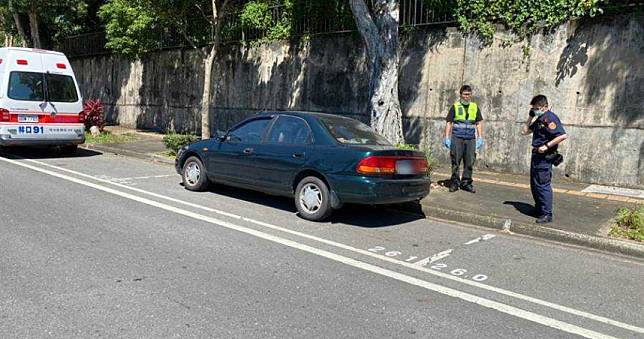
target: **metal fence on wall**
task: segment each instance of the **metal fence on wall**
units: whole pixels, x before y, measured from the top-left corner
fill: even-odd
[[[331,1],[326,5],[308,0],[296,0],[294,8],[297,12],[296,19],[292,21],[291,36],[298,37],[298,36],[343,33],[355,31],[355,25],[347,2],[345,6],[335,7]],[[401,26],[415,26],[449,24],[455,21],[453,15],[440,13],[426,5],[425,0],[400,0],[399,18]],[[95,32],[64,38],[57,48],[70,57],[75,57],[105,54],[110,52],[105,46],[106,39],[104,32]],[[225,43],[231,43],[245,41],[252,41],[265,38],[270,34],[269,30],[262,30],[243,26],[240,18],[241,8],[234,8],[224,16],[224,20],[222,36]],[[167,32],[159,35],[157,49],[183,47],[191,46],[179,33]],[[284,17],[286,6],[277,4],[269,7],[271,19],[275,25]],[[368,0],[368,5],[372,6],[373,0]]]
[[[295,37],[307,35],[312,36],[316,35],[352,32],[356,30],[352,15],[347,1],[341,2],[328,1],[327,3],[309,0],[295,0],[294,10],[296,11],[295,19],[291,23],[291,36]],[[400,27],[411,27],[435,25],[446,25],[455,24],[455,18],[453,14],[453,0],[439,1],[442,8],[428,5],[428,0],[400,0],[399,19]],[[105,46],[106,40],[104,32],[96,32],[64,38],[57,48],[71,57],[105,54],[110,52]],[[222,40],[226,43],[231,43],[256,40],[265,38],[270,35],[270,29],[258,29],[244,26],[241,21],[241,7],[233,7],[224,17]],[[609,14],[632,12],[641,12],[644,7],[644,1],[638,0],[611,0],[604,8],[604,13]],[[187,47],[191,45],[177,32],[166,32],[160,34],[154,47],[156,49]],[[269,14],[274,27],[285,15],[286,8],[276,0],[277,4],[269,6]],[[373,8],[373,0],[367,0],[367,5]]]

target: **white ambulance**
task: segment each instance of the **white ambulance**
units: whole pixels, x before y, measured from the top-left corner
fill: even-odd
[[[63,53],[45,50],[9,47],[11,48],[0,48],[0,146],[25,145],[44,145],[61,146],[65,151],[74,152],[79,144],[84,143],[84,115],[81,95],[69,61]]]

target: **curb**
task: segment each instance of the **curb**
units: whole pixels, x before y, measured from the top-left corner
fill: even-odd
[[[565,231],[541,226],[523,223],[514,223],[509,219],[490,216],[483,216],[471,213],[449,210],[432,206],[422,205],[422,210],[425,215],[441,219],[466,223],[495,229],[503,231],[537,237],[573,245],[578,245],[608,252],[631,256],[639,258],[644,258],[644,245],[613,239]]]
[[[80,148],[88,150],[92,150],[99,151],[136,158],[143,160],[155,162],[174,166],[174,159],[170,159],[166,157],[154,154],[146,153],[142,153],[118,148],[95,144],[84,144],[79,146]]]

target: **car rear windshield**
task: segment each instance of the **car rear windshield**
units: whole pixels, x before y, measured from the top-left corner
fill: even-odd
[[[343,144],[370,145],[390,145],[390,143],[383,137],[375,132],[367,125],[356,120],[339,117],[324,117],[320,119],[334,138],[339,142]]]
[[[31,72],[11,72],[8,93],[9,98],[16,100],[29,101],[38,101],[65,102],[74,102],[78,101],[78,96],[73,78],[71,76],[55,74]]]

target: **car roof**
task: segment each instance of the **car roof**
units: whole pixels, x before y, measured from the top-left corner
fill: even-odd
[[[353,119],[348,117],[337,114],[323,113],[319,112],[297,111],[264,111],[256,114],[259,116],[285,115],[298,116],[296,117],[307,118],[313,117],[322,118],[334,118]]]

